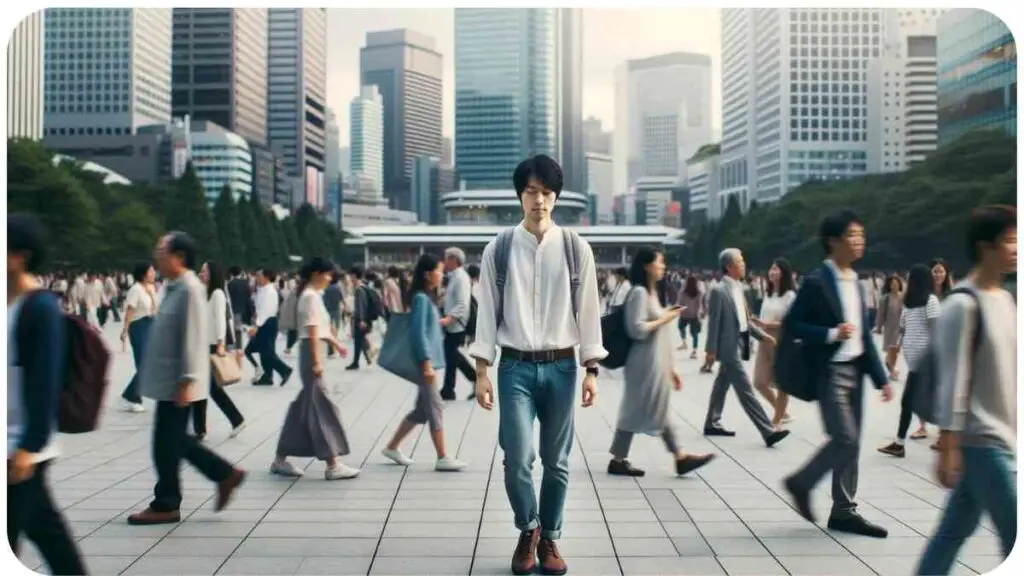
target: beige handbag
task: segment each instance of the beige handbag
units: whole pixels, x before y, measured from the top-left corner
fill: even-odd
[[[228,355],[220,356],[214,353],[211,357],[211,364],[215,380],[218,386],[223,387],[231,385],[240,382],[242,378],[240,365],[234,355]]]

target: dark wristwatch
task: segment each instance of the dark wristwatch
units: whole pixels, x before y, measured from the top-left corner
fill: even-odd
[[[587,375],[591,375],[595,377],[598,377],[599,373],[599,369],[596,367],[587,367],[586,369],[586,373]]]

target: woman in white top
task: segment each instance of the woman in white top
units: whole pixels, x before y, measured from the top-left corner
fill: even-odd
[[[879,448],[880,452],[901,458],[905,456],[904,444],[911,421],[914,398],[918,384],[918,364],[925,354],[930,340],[930,336],[940,314],[940,304],[938,296],[934,294],[930,270],[926,265],[919,264],[911,267],[900,322],[902,335],[901,348],[908,367],[908,372],[901,400],[901,408],[896,439],[891,443]],[[926,438],[926,431],[923,435],[920,430],[910,437],[916,439]]]
[[[287,460],[288,456],[313,457],[326,462],[325,480],[354,479],[361,471],[347,466],[337,457],[349,454],[350,449],[338,410],[326,393],[323,378],[324,374],[325,344],[333,347],[343,358],[348,353],[333,335],[330,320],[322,295],[328,284],[334,268],[332,263],[323,258],[315,257],[305,264],[300,272],[300,283],[295,289],[300,295],[297,303],[296,320],[299,331],[298,364],[302,390],[289,407],[280,435],[275,459],[270,468],[271,473],[289,477],[298,477],[304,474]]]
[[[130,344],[136,371],[122,394],[122,410],[130,412],[144,412],[142,399],[138,392],[138,370],[141,364],[151,325],[157,309],[157,296],[154,284],[155,272],[151,264],[146,263],[135,266],[132,277],[137,279],[126,295],[125,310],[125,317],[121,334],[122,346],[127,340]]]
[[[210,346],[210,353],[220,356],[227,356],[227,338],[233,334],[232,316],[224,287],[226,283],[225,269],[219,263],[210,261],[203,265],[199,278],[207,285],[208,305],[210,316],[208,342]],[[244,418],[225,391],[216,383],[212,366],[209,381],[209,396],[227,417],[232,426],[231,438],[237,436],[246,425]],[[203,440],[206,436],[206,414],[207,400],[203,399],[192,404],[193,428],[197,438]]]
[[[760,318],[752,318],[752,322],[774,338],[778,338],[782,322],[797,295],[792,282],[792,268],[786,259],[778,258],[773,263],[768,274],[768,288],[761,306]],[[772,423],[776,429],[792,420],[786,412],[789,398],[787,393],[772,388],[775,345],[762,340],[758,345],[758,349],[755,364],[753,385],[774,409]]]

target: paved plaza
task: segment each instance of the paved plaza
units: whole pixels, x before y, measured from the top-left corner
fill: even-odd
[[[328,360],[326,377],[354,450],[343,461],[363,469],[358,480],[325,482],[322,462],[294,459],[308,476],[294,481],[267,474],[285,412],[300,386],[297,378],[283,389],[236,384],[229,391],[250,425],[237,438],[228,439],[229,423],[212,403],[208,410],[209,446],[250,473],[225,513],[212,513],[214,486],[189,467],[183,468],[183,522],[174,526],[128,527],[127,514],[147,506],[155,479],[150,460],[151,410],[143,414],[118,413],[116,400],[132,370],[131,358],[116,339],[120,325],[108,326],[105,334],[115,351],[108,412],[98,433],[60,438],[63,456],[52,470],[52,486],[93,575],[456,574],[507,574],[517,537],[502,481],[501,453],[497,446],[497,416],[463,400],[447,404],[445,425],[450,451],[471,464],[463,474],[433,472],[433,446],[421,429],[403,447],[417,462],[406,470],[385,460],[379,452],[414,401],[414,387],[373,367],[357,372],[344,371],[346,360]],[[692,477],[675,478],[671,461],[657,437],[637,437],[630,460],[649,472],[642,480],[609,476],[604,472],[623,385],[615,373],[602,375],[597,407],[576,411],[576,434],[561,550],[573,575],[910,575],[937,520],[946,494],[931,478],[934,456],[926,440],[910,443],[906,459],[897,460],[874,451],[894,433],[899,402],[883,405],[876,394],[868,394],[858,499],[864,516],[889,528],[890,538],[881,540],[832,533],[801,520],[781,495],[780,479],[800,465],[825,438],[814,405],[793,401],[793,434],[773,449],[766,448],[731,393],[723,422],[737,437],[706,439],[700,433],[713,376],[698,374],[698,362],[680,350],[676,362],[684,380],[684,392],[674,394],[672,421],[686,450],[717,452],[717,459]],[[1000,564],[997,541],[987,519],[962,551],[954,574],[985,573]],[[827,479],[815,492],[814,507],[823,524],[830,506]],[[45,573],[30,542],[21,550],[24,564]],[[459,381],[460,399],[469,392],[469,384]]]

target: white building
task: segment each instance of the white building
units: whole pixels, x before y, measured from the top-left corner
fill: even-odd
[[[868,171],[874,173],[896,172],[906,170],[914,163],[921,161],[937,147],[937,56],[936,47],[937,21],[943,10],[935,9],[891,9],[886,11],[887,37],[882,56],[869,62],[868,72],[868,114],[869,130]]]
[[[867,69],[869,60],[880,57],[885,36],[884,10],[878,9],[723,9],[722,18],[723,87],[722,91],[723,133],[720,173],[721,196],[738,195],[744,208],[753,200],[763,203],[777,200],[792,189],[809,180],[850,178],[867,172],[868,131],[867,112]]]
[[[342,160],[341,158],[342,150],[340,146],[340,128],[337,122],[336,114],[329,108],[327,110],[327,120],[325,132],[325,178],[330,182],[337,181],[342,173]]]
[[[351,202],[345,202],[342,206],[342,216],[343,226],[345,230],[370,226],[407,226],[419,224],[415,212],[394,210],[384,205],[368,205]]]
[[[707,55],[678,52],[627,62],[617,69],[615,101],[616,115],[615,127],[617,136],[613,141],[616,189],[625,190],[642,177],[685,177],[685,161],[703,145],[711,142],[711,61]]]
[[[358,180],[360,175],[368,178],[377,194],[383,198],[383,134],[384,128],[383,99],[375,84],[361,87],[360,95],[353,99],[350,106],[350,168],[353,174],[353,180]]]
[[[38,140],[42,138],[44,117],[43,80],[43,30],[44,20],[42,12],[34,12],[20,22],[15,29],[8,45],[7,60],[7,138],[22,137]]]
[[[44,90],[45,106],[44,133],[48,135],[67,135],[134,134],[139,126],[168,123],[171,119],[171,52],[172,8],[60,8],[45,10]]]
[[[586,178],[586,194],[592,200],[597,202],[596,210],[597,220],[596,224],[614,224],[614,198],[615,194],[614,179],[614,171],[612,157],[608,155],[594,152],[587,152],[585,156]]]
[[[704,154],[699,154],[688,160],[687,165],[689,193],[689,212],[691,216],[690,222],[701,221],[710,221],[719,219],[725,210],[725,205],[719,198],[720,180],[720,153],[717,149]]]
[[[212,204],[216,201],[224,185],[229,186],[235,199],[250,197],[253,189],[253,178],[252,155],[248,144],[244,138],[216,124],[206,121],[190,122],[189,145],[191,159],[208,201]]]
[[[297,206],[305,202],[322,209],[325,161],[327,14],[325,8],[269,8],[268,13],[268,68],[267,131],[269,143],[281,151],[284,168],[289,176],[298,179],[303,184],[292,204]]]
[[[636,214],[636,225],[661,225],[665,223],[673,198],[673,192],[681,187],[681,179],[677,177],[668,177],[649,176],[638,179],[635,185],[635,193],[636,211],[643,211]]]

